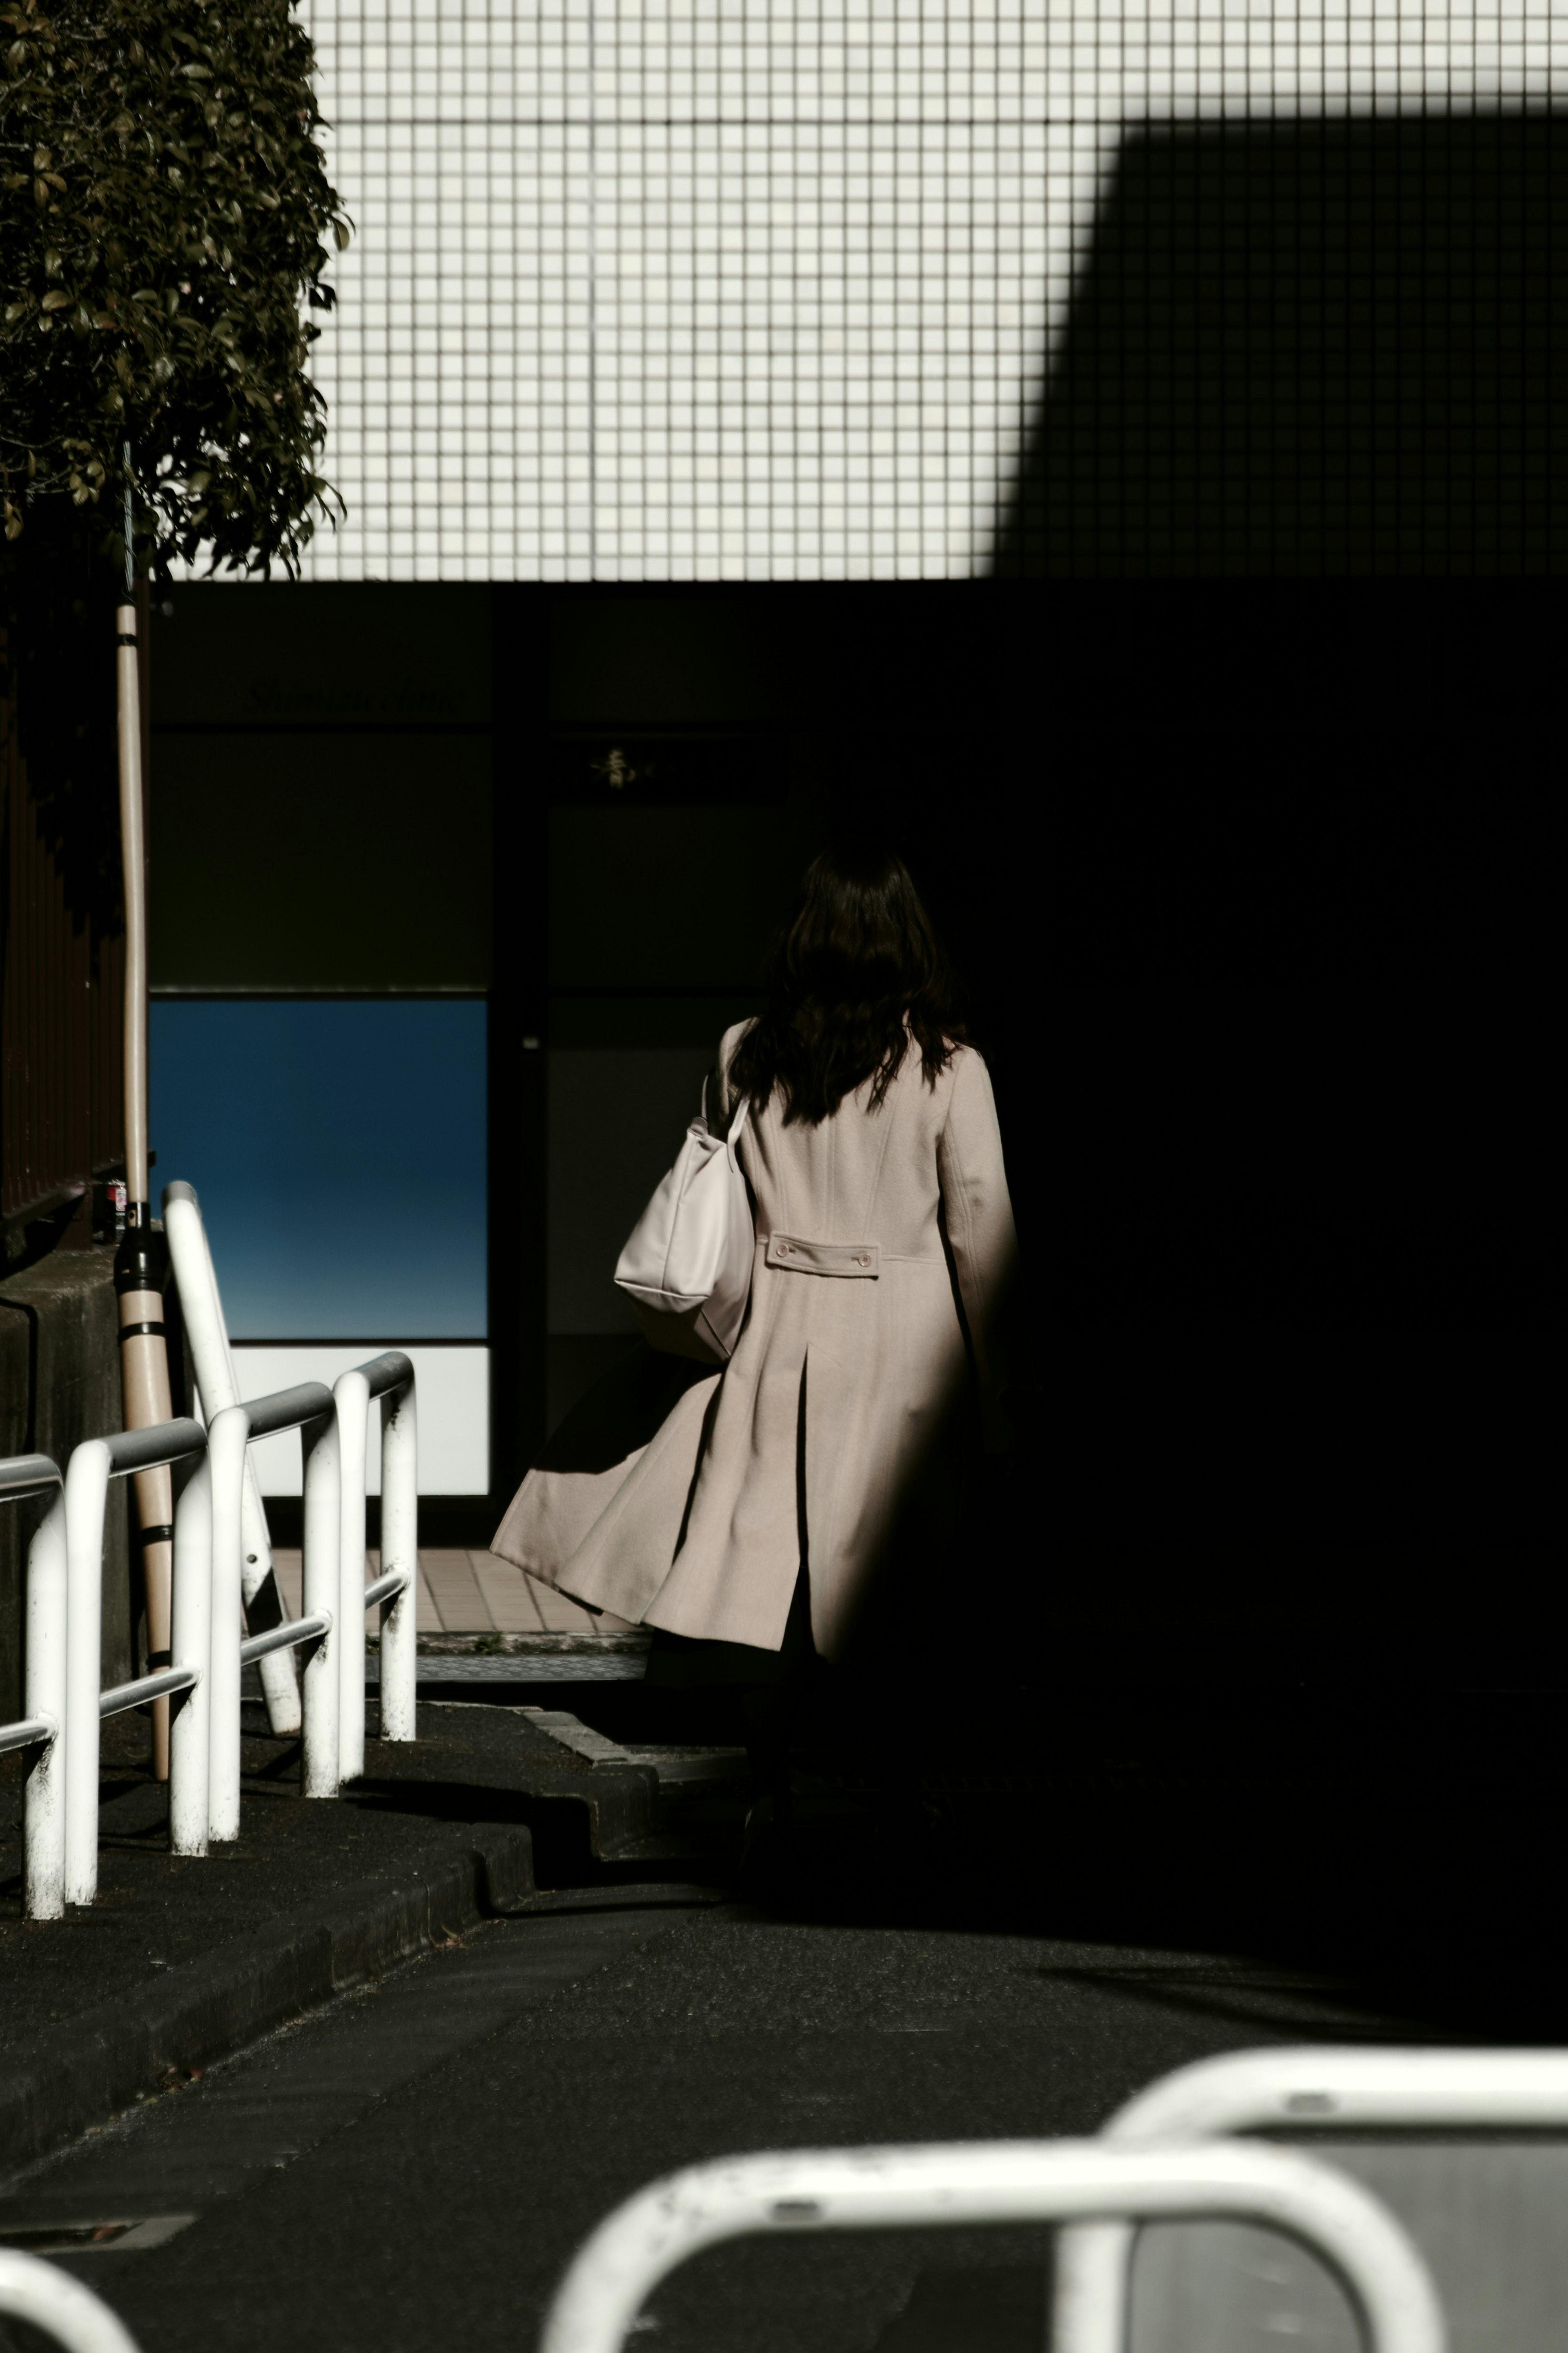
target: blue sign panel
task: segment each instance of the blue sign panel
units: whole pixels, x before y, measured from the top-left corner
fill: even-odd
[[[152,1195],[174,1177],[195,1185],[207,1226],[231,1336],[237,1340],[486,1338],[486,1006],[481,1000],[159,1000],[151,1007],[151,1138],[158,1155]]]

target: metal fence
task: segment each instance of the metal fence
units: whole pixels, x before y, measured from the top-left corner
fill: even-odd
[[[1430,2276],[1411,2242],[1376,2199],[1345,2177],[1300,2155],[1222,2140],[1197,2147],[1121,2147],[1103,2142],[1061,2140],[830,2149],[745,2155],[689,2168],[647,2186],[594,2231],[570,2266],[544,2322],[540,2353],[620,2353],[652,2288],[679,2265],[709,2246],[745,2234],[1075,2221],[1096,2217],[1237,2219],[1287,2232],[1320,2253],[1349,2286],[1360,2312],[1368,2353],[1444,2353],[1446,2327]]]
[[[315,1382],[219,1410],[209,1431],[192,1419],[86,1441],[74,1450],[64,1475],[49,1458],[34,1455],[0,1463],[0,1501],[53,1495],[27,1554],[26,1715],[0,1730],[0,1749],[32,1749],[24,1799],[24,1909],[30,1918],[59,1918],[68,1903],[91,1904],[97,1890],[100,1726],[104,1717],[169,1694],[174,1703],[170,1757],[170,1845],[174,1853],[195,1856],[239,1834],[242,1679],[245,1665],[295,1648],[304,1650],[303,1788],[306,1798],[330,1798],[363,1769],[365,1610],[382,1609],[382,1709],[384,1737],[416,1737],[417,1482],[415,1376],[407,1356],[393,1351],[341,1377],[335,1395]],[[174,1511],[172,1664],[105,1692],[99,1689],[104,1521],[110,1480],[195,1457],[197,1462]],[[242,1576],[248,1447],[257,1438],[299,1429],[305,1460],[304,1616],[245,1637]],[[384,1574],[366,1586],[364,1533],[368,1406],[381,1397]]]
[[[176,1180],[163,1188],[162,1198],[164,1230],[204,1416],[210,1424],[217,1413],[239,1400],[239,1391],[217,1282],[197,1196],[190,1185]],[[259,1625],[280,1620],[268,1529],[254,1463],[247,1459],[243,1496],[241,1585],[246,1609]],[[271,1731],[280,1736],[300,1732],[300,1698],[290,1652],[281,1647],[261,1657],[259,1673]]]
[[[1123,2105],[1102,2129],[1105,2143],[1122,2147],[1197,2141],[1237,2133],[1331,2128],[1345,2132],[1456,2134],[1515,2130],[1530,2134],[1568,2127],[1568,2052],[1342,2047],[1325,2045],[1235,2052],[1189,2064],[1159,2079]],[[1058,2353],[1123,2353],[1128,2340],[1133,2230],[1124,2221],[1078,2223],[1060,2233],[1056,2259],[1052,2342]]]
[[[70,2353],[138,2353],[136,2342],[116,2315],[85,2285],[51,2263],[20,2251],[0,2248],[0,2320],[16,2319],[49,2338]]]
[[[67,1902],[90,1903],[96,1894],[100,1728],[103,1717],[163,1695],[189,1693],[200,1680],[201,1667],[184,1662],[104,1692],[100,1689],[103,1531],[109,1481],[205,1451],[205,1435],[195,1421],[175,1421],[147,1430],[86,1441],[73,1451],[65,1478],[47,1456],[22,1457],[0,1464],[0,1499],[16,1501],[54,1490],[48,1511],[32,1537],[26,1564],[25,1717],[0,1731],[0,1749],[32,1749],[24,1799],[24,1909],[29,1918],[59,1917]],[[175,1609],[184,1596],[188,1620],[193,1584],[201,1585],[210,1552],[210,1531],[203,1525],[202,1496],[195,1482],[182,1498],[175,1528]]]
[[[348,1580],[365,1556],[366,1450],[370,1403],[382,1399],[382,1576],[366,1598],[366,1607],[382,1603],[382,1737],[411,1740],[416,1633],[416,1576],[417,1540],[416,1409],[412,1366],[405,1356],[393,1351],[341,1376],[333,1388],[341,1460],[340,1573]],[[164,1225],[203,1406],[216,1440],[223,1415],[241,1402],[222,1304],[197,1195],[189,1184],[176,1180],[162,1193]],[[278,1608],[269,1535],[254,1464],[247,1452],[238,1507],[239,1588],[247,1613]],[[351,1779],[363,1767],[364,1682],[363,1647],[346,1633],[337,1645],[340,1773]],[[278,1735],[300,1730],[300,1701],[279,1627],[268,1641],[258,1636],[248,1650],[258,1664],[271,1728]],[[224,1485],[216,1504],[225,1616],[233,1620],[234,1496]],[[353,1596],[345,1581],[342,1598],[343,1628],[351,1626]]]

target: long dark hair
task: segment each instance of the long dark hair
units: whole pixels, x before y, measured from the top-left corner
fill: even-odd
[[[777,1085],[784,1096],[784,1120],[818,1124],[836,1111],[844,1098],[874,1076],[870,1108],[879,1109],[912,1045],[931,1086],[966,1035],[948,961],[906,865],[890,849],[839,846],[822,852],[809,867],[765,968],[765,1009],[740,1044],[731,1066],[731,1083],[759,1115]]]

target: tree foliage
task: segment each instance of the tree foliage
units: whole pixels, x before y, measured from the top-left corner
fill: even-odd
[[[335,496],[316,470],[325,436],[325,403],[306,372],[309,348],[321,331],[310,314],[331,308],[328,239],[346,247],[350,227],[325,174],[312,82],[313,47],[279,0],[0,0],[0,491],[6,538],[16,543],[40,503],[62,499],[100,512],[109,537],[121,533],[128,442],[137,554],[164,565],[172,554],[233,568],[297,568],[300,551]]]

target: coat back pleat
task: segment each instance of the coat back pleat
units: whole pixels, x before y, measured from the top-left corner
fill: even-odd
[[[977,1425],[992,1447],[1008,1442],[999,1336],[1016,1260],[1016,1240],[990,1079],[979,1054],[961,1046],[931,1085],[912,1050],[876,1110],[868,1082],[819,1124],[785,1124],[777,1095],[748,1121],[739,1147],[757,1223],[752,1288],[745,1323],[728,1366],[687,1386],[654,1435],[601,1472],[598,1504],[582,1471],[560,1472],[546,1459],[524,1480],[493,1548],[589,1605],[681,1635],[778,1650],[803,1557],[808,1566],[814,1641],[823,1656],[837,1658],[897,1588],[903,1550],[951,1539],[964,1428]],[[715,1103],[726,1123],[735,1105],[729,1068],[747,1024],[721,1040]]]

